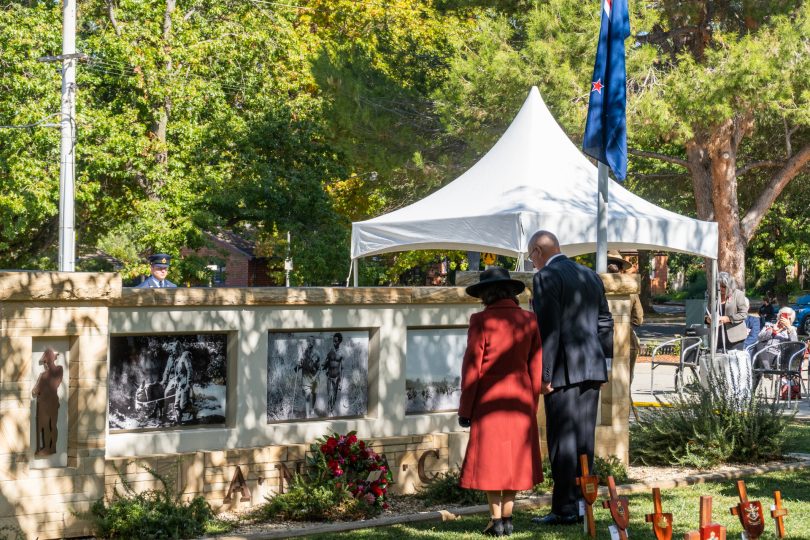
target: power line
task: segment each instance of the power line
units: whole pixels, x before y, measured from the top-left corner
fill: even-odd
[[[61,127],[61,124],[57,123],[46,123],[47,120],[55,116],[61,116],[61,113],[52,113],[38,121],[33,123],[16,125],[0,125],[0,129],[28,129],[40,126],[47,127]]]

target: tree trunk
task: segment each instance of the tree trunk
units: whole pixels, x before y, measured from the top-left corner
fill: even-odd
[[[640,300],[645,314],[655,314],[652,303],[650,272],[651,268],[650,263],[650,250],[638,250],[638,269],[640,277]]]
[[[775,269],[775,280],[774,291],[775,291],[777,300],[780,306],[784,306],[788,305],[787,273],[785,267],[779,266]]]
[[[152,129],[155,139],[156,152],[155,156],[156,162],[163,165],[167,163],[168,156],[167,139],[167,128],[171,112],[172,104],[171,98],[169,94],[169,85],[164,83],[164,90],[165,94],[162,103],[155,112],[156,121]],[[164,67],[164,75],[167,79],[170,76],[172,68],[171,47],[170,43],[171,39],[172,22],[171,18],[176,6],[176,0],[166,0],[166,5],[164,13],[163,28],[163,32],[162,36],[164,52],[166,56]]]
[[[745,249],[747,243],[741,227],[737,188],[736,168],[738,147],[743,137],[751,131],[753,121],[750,116],[737,116],[726,121],[715,129],[709,138],[708,155],[711,162],[712,192],[712,201],[719,232],[718,264],[720,271],[728,272],[737,282],[741,289],[745,289]]]

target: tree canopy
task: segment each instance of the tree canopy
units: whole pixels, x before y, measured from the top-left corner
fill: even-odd
[[[286,232],[291,232],[296,284],[333,284],[347,277],[350,223],[411,203],[455,178],[495,142],[513,117],[530,86],[537,85],[558,121],[577,144],[583,129],[599,22],[599,2],[538,1],[460,2],[445,0],[303,0],[293,3],[234,0],[88,0],[79,4],[77,49],[89,57],[78,66],[76,224],[79,253],[103,252],[122,262],[126,278],[145,271],[145,254],[204,245],[207,231],[223,228],[252,237],[265,255],[286,253]],[[738,275],[778,277],[790,265],[808,265],[808,166],[810,154],[810,4],[797,0],[700,2],[657,1],[631,4],[632,37],[627,42],[629,167],[627,186],[654,202],[697,218],[718,220],[721,233],[720,265]],[[37,59],[61,53],[61,6],[54,2],[19,1],[0,6],[0,263],[5,267],[54,269],[57,249],[59,132],[47,125],[58,121],[60,76],[57,66]],[[441,256],[463,265],[463,253],[390,255],[388,272],[372,281],[393,281],[406,268]],[[200,270],[189,263],[183,269],[186,278]]]

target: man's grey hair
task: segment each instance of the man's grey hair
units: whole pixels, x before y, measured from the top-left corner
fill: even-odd
[[[717,285],[723,285],[729,291],[737,289],[737,284],[735,279],[729,273],[725,272],[719,272],[717,276]]]

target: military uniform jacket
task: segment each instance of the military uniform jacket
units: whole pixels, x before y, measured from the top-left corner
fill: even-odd
[[[178,286],[172,282],[164,279],[162,283],[153,276],[150,275],[145,281],[134,287],[137,288],[175,288]]]

